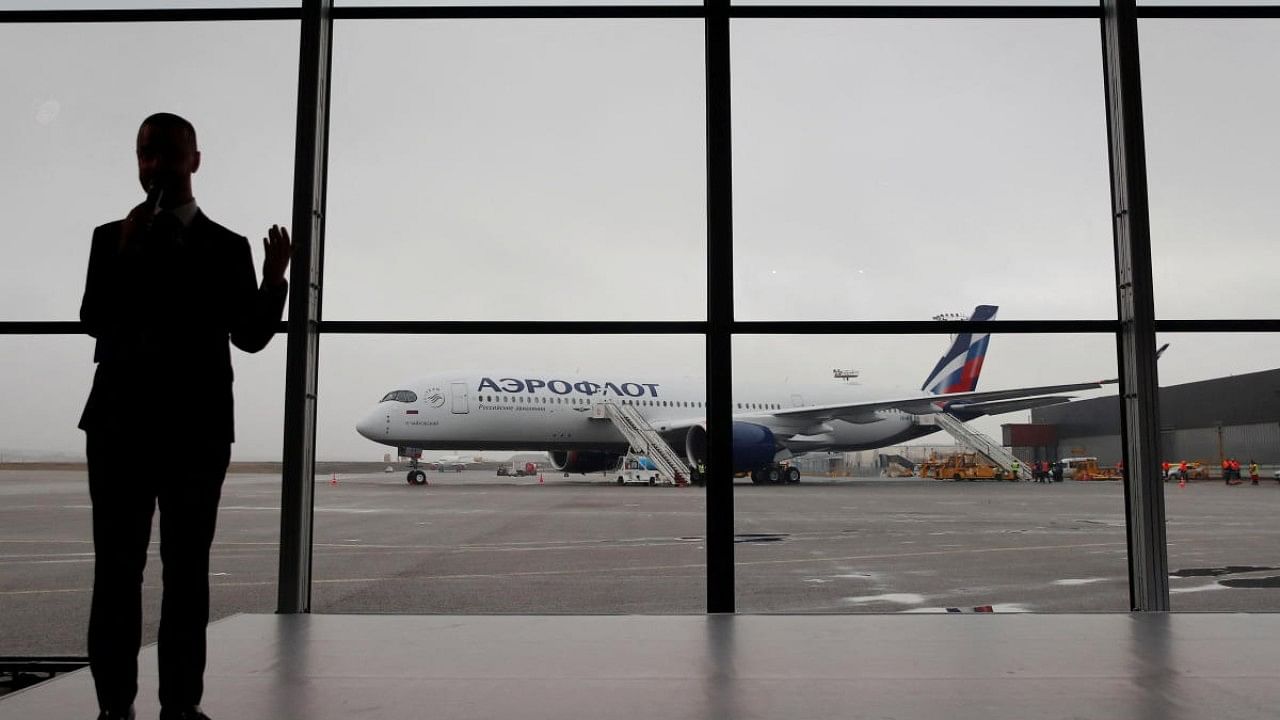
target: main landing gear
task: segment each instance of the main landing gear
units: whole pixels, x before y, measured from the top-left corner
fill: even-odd
[[[751,471],[751,477],[753,484],[799,484],[801,476],[800,471],[795,467],[776,465],[771,465]]]

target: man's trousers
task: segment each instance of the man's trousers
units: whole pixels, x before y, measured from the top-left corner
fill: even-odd
[[[95,557],[93,593],[88,636],[88,651],[100,709],[121,711],[132,705],[137,693],[137,656],[140,648],[142,620],[141,590],[154,512],[159,507],[163,594],[158,640],[160,701],[163,707],[181,708],[201,703],[209,605],[209,551],[215,531],[217,510],[230,452],[230,444],[182,446],[183,457],[176,467],[163,467],[156,450],[168,451],[172,447],[138,440],[141,431],[126,440],[114,432],[89,432],[87,448]]]

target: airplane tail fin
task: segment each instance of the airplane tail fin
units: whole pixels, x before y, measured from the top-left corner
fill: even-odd
[[[949,350],[938,362],[923,384],[921,389],[936,394],[975,391],[989,343],[989,334],[964,332],[957,335]],[[973,313],[968,319],[974,321],[982,321],[994,319],[998,310],[997,306],[981,305],[976,307]]]

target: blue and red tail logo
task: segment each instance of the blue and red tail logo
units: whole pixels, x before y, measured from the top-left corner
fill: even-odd
[[[989,333],[961,333],[956,338],[950,349],[939,361],[922,386],[922,389],[934,394],[944,394],[960,392],[970,392],[976,389],[989,343]],[[997,311],[997,306],[979,305],[968,320],[981,321],[994,319]]]

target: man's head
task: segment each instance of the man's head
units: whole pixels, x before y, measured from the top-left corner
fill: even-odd
[[[136,150],[140,182],[145,192],[155,185],[165,190],[166,200],[183,200],[191,198],[191,176],[199,169],[200,159],[195,129],[189,121],[177,115],[169,113],[157,113],[145,118],[138,131]]]

